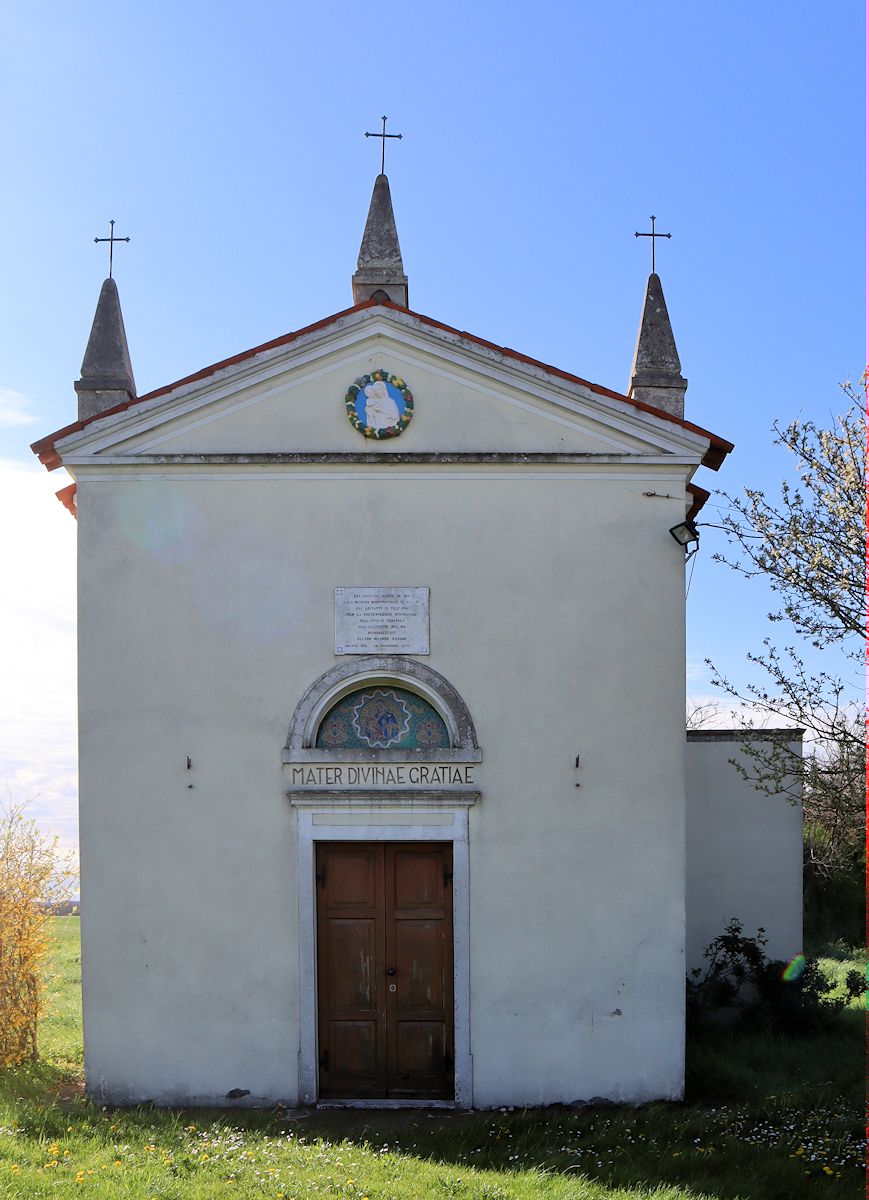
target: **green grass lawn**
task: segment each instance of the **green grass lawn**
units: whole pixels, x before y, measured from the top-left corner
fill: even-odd
[[[714,1032],[693,1040],[689,1050],[688,1103],[622,1108],[519,1110],[464,1114],[325,1112],[294,1121],[281,1111],[107,1109],[86,1102],[79,1092],[82,1059],[78,917],[52,919],[57,936],[49,982],[52,1004],[41,1026],[41,1061],[31,1067],[0,1073],[0,1197],[122,1197],[138,1200],[203,1200],[214,1197],[340,1200],[611,1200],[643,1197],[658,1200],[784,1200],[863,1196],[863,1015],[859,1001],[843,1014],[836,1032],[805,1039],[778,1039],[769,1035]],[[843,975],[850,965],[843,952],[829,961],[829,972]]]
[[[41,1057],[51,1063],[60,1071],[71,1073],[80,1072],[83,1064],[80,939],[79,933],[80,917],[54,917],[51,924],[55,936],[50,965],[45,975],[47,1008],[39,1030],[38,1044]]]

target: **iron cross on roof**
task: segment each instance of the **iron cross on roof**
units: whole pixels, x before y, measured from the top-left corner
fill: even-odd
[[[651,238],[652,254],[652,274],[655,274],[655,238],[671,238],[671,233],[655,233],[655,222],[656,218],[653,214],[650,218],[652,227],[651,233],[647,233],[635,232],[634,236],[638,237],[642,236]]]
[[[374,137],[382,139],[381,144],[381,174],[385,174],[385,140],[388,138],[396,138],[400,140],[403,134],[386,134],[386,126],[387,118],[385,115],[381,117],[382,123],[382,133],[377,133],[365,132],[365,138]]]
[[[115,242],[130,242],[130,237],[115,237],[114,232],[115,221],[111,218],[110,223],[110,234],[108,238],[104,238],[94,237],[94,243],[109,242],[109,278],[112,278],[113,256],[113,246]]]

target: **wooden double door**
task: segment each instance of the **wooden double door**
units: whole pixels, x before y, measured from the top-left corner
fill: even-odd
[[[321,1099],[450,1099],[454,1098],[453,1017],[452,852],[451,843],[342,843],[317,844],[318,1029]]]

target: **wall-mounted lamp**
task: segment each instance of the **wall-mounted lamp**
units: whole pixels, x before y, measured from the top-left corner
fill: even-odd
[[[674,540],[687,551],[690,544],[695,543],[694,549],[687,553],[688,558],[699,548],[699,531],[694,521],[690,519],[686,520],[670,528],[669,531]]]

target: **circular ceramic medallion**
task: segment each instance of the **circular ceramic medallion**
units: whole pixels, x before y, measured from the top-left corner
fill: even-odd
[[[405,701],[392,690],[378,689],[372,692],[365,692],[359,698],[353,709],[352,726],[358,737],[371,748],[387,748],[402,739],[410,728],[410,713]]]
[[[413,414],[414,402],[413,396],[404,380],[381,369],[357,378],[346,393],[345,402],[348,419],[357,430],[367,438],[384,439],[399,436],[409,424]]]

